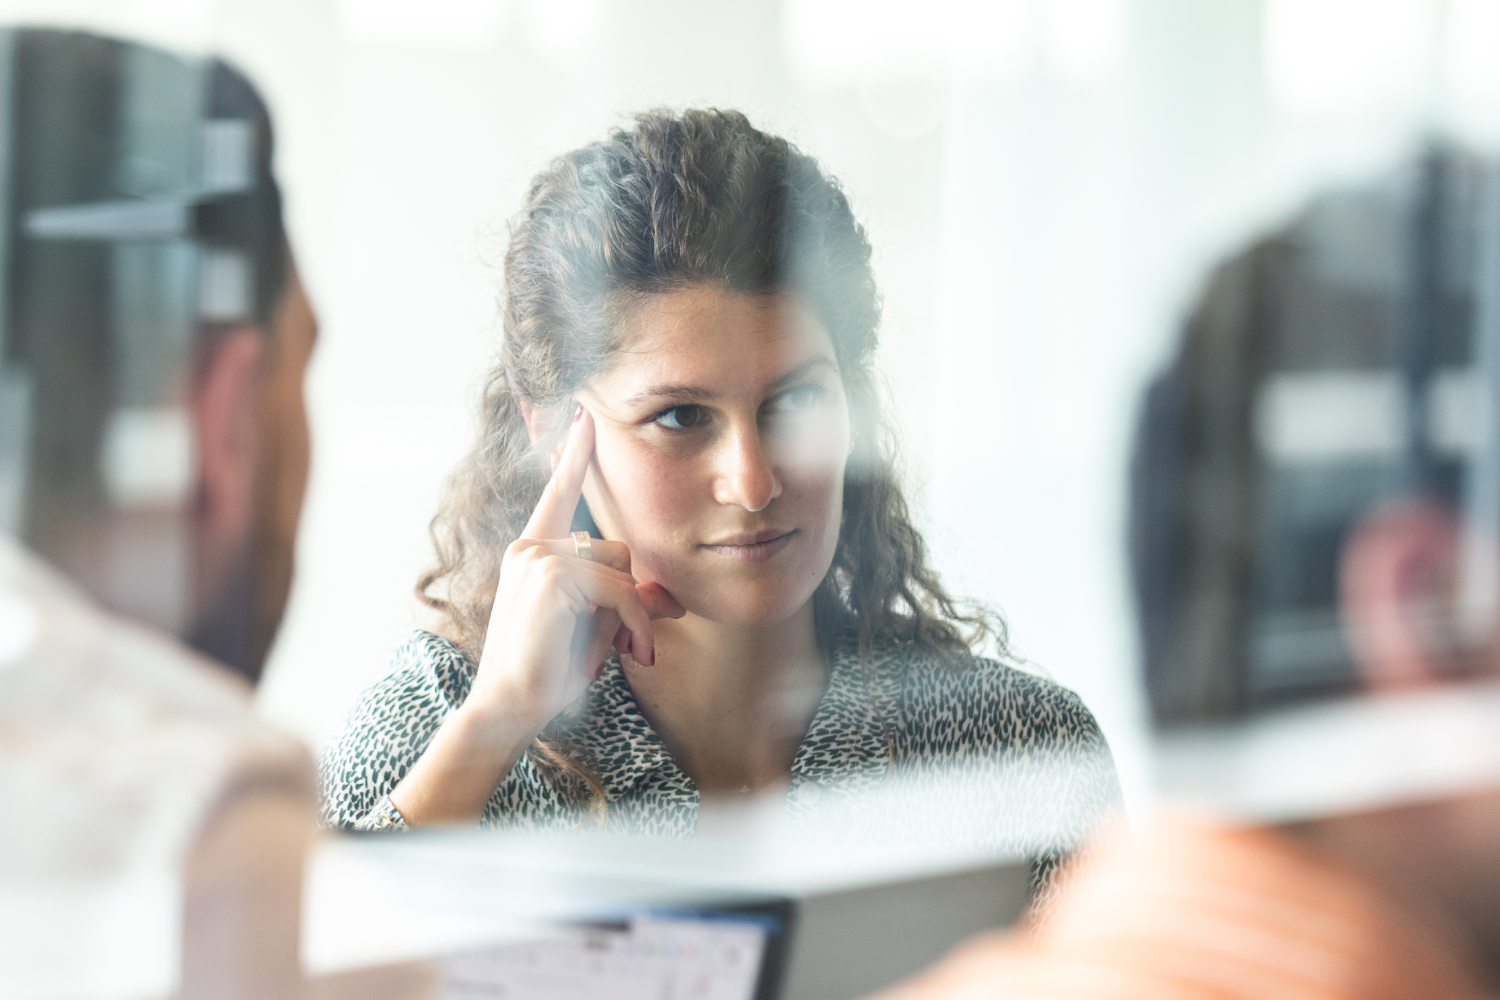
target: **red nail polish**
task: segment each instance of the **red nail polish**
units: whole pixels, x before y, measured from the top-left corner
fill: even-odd
[[[575,423],[580,420],[583,414],[584,410],[581,404],[577,404],[576,407],[573,419]]]
[[[648,666],[654,666],[655,662],[655,657],[654,642],[653,642],[650,649]]]
[[[634,658],[633,643],[633,637],[627,636],[625,646],[625,652]]]

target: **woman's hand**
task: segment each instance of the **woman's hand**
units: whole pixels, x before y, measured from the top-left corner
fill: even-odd
[[[476,680],[465,707],[484,708],[501,705],[530,719],[538,730],[582,693],[588,682],[597,678],[612,643],[647,667],[654,665],[652,618],[682,616],[683,608],[657,583],[638,585],[631,573],[630,549],[623,542],[593,539],[591,559],[579,558],[570,530],[594,447],[593,417],[580,406],[553,474],[523,534],[506,551]]]
[[[644,665],[654,665],[652,618],[681,616],[685,610],[657,583],[638,584],[631,574],[630,553],[625,543],[593,539],[591,560],[579,557],[569,531],[595,445],[592,417],[580,406],[553,474],[521,538],[507,547],[476,678],[465,703],[446,719],[419,760],[391,794],[391,799],[409,825],[477,820],[494,791],[541,729],[598,677],[611,642]]]

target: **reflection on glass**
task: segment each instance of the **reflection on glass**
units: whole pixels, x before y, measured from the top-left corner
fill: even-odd
[[[1317,198],[1289,224],[1234,255],[1210,276],[1168,367],[1146,393],[1132,477],[1132,539],[1162,806],[1135,843],[1123,838],[1096,844],[1032,933],[981,940],[888,995],[889,1000],[938,1000],[988,990],[1027,996],[1407,997],[1491,995],[1500,968],[1500,652],[1500,461],[1500,367],[1500,167],[1458,150],[1436,146],[1400,172]]]
[[[433,524],[439,562],[418,584],[441,623],[402,646],[390,675],[366,692],[322,760],[326,821],[353,830],[479,822],[498,829],[602,830],[674,837],[719,833],[959,846],[1030,855],[1038,888],[1119,795],[1109,752],[1091,715],[1070,691],[971,650],[1004,631],[993,614],[955,599],[933,573],[904,499],[872,366],[881,314],[867,239],[837,183],[809,156],[734,112],[647,113],[605,139],[563,155],[534,179],[505,256],[504,335],[481,402],[482,430]]]

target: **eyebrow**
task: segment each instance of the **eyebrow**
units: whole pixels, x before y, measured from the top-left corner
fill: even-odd
[[[629,406],[657,399],[683,404],[708,402],[714,400],[718,394],[712,390],[699,387],[665,384],[657,384],[648,387],[643,391],[632,396],[626,401]],[[802,362],[773,381],[767,389],[773,393],[804,377],[812,371],[819,368],[838,370],[837,362],[825,355],[819,354]]]

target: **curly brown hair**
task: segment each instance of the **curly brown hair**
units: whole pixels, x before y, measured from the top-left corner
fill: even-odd
[[[513,220],[504,264],[503,331],[499,357],[485,382],[478,439],[453,476],[431,530],[438,564],[420,576],[416,593],[441,614],[443,630],[475,663],[482,648],[505,550],[523,531],[549,477],[550,438],[532,444],[522,407],[558,408],[607,365],[616,348],[617,317],[643,296],[708,285],[750,295],[796,294],[809,304],[831,335],[849,403],[856,447],[846,467],[841,531],[832,563],[813,599],[818,632],[825,648],[839,635],[857,636],[862,652],[878,644],[914,645],[951,657],[990,637],[1004,648],[1005,626],[991,611],[948,595],[930,566],[898,481],[893,437],[884,421],[874,363],[882,307],[870,263],[871,247],[840,186],[809,156],[781,138],[758,131],[739,111],[653,109],[599,141],[561,156],[534,178],[520,214]],[[558,724],[539,736],[530,756],[552,780],[574,785],[602,808],[599,782]]]

